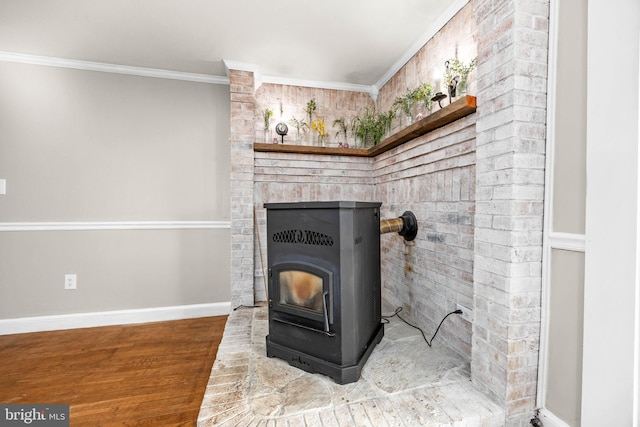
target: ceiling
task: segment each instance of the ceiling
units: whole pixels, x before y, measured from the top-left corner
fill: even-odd
[[[375,85],[413,49],[420,46],[444,24],[453,9],[458,10],[467,0],[350,0],[326,0],[319,2],[300,0],[229,0],[0,0],[0,52],[4,52],[220,76],[226,76],[223,59],[256,65],[262,75],[286,79],[299,79],[359,85]]]

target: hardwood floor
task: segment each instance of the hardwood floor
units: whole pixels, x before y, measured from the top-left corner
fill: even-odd
[[[70,426],[195,426],[202,398],[222,335],[227,316],[220,316],[176,321],[0,336],[0,403],[57,404],[70,404]]]

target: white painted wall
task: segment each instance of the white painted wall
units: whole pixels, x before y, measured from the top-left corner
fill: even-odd
[[[109,73],[0,61],[0,178],[6,179],[8,192],[0,198],[0,318],[8,332],[19,330],[8,324],[23,319],[113,312],[224,303],[230,301],[230,234],[229,86],[197,82]],[[64,274],[78,274],[77,290],[64,290]]]

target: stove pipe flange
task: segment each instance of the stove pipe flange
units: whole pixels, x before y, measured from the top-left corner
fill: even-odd
[[[418,231],[418,223],[414,214],[410,211],[406,211],[398,218],[385,220],[381,220],[380,225],[380,234],[383,234],[392,232],[396,232],[403,237],[405,241],[411,241],[415,239]]]

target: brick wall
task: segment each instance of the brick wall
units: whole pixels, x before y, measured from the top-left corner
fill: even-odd
[[[397,236],[385,235],[381,237],[381,260],[383,296],[396,307],[403,307],[405,316],[426,331],[430,337],[446,314],[455,310],[458,303],[473,308],[473,253],[475,197],[475,115],[471,115],[378,156],[373,166],[376,179],[375,199],[382,202],[382,217],[398,217],[406,210],[411,210],[418,218],[419,232],[414,242],[406,242]],[[469,361],[471,357],[471,324],[458,316],[449,318],[434,342],[454,348]]]
[[[258,301],[266,300],[264,269],[266,262],[266,211],[263,207],[264,203],[304,201],[320,201],[343,200],[372,201],[374,186],[371,166],[372,160],[345,156],[321,156],[293,154],[263,153],[255,152],[254,203],[261,245],[255,245],[254,261],[255,269],[255,294]],[[314,114],[314,120],[320,118],[325,122],[328,133],[328,145],[335,146],[339,138],[335,137],[336,130],[332,126],[334,120],[343,117],[349,119],[366,107],[374,104],[368,93],[272,84],[264,84],[256,90],[255,129],[255,139],[261,141],[264,125],[263,113],[266,108],[273,110],[274,114],[271,124],[272,129],[279,121],[287,121],[292,117],[307,121],[305,108],[310,99],[316,99],[317,109]],[[295,129],[289,124],[289,133],[285,138],[285,143],[294,144]],[[300,144],[307,145],[313,144],[308,140],[303,140]],[[279,115],[281,105],[283,113]]]
[[[478,64],[477,159],[476,170],[477,178],[474,268],[475,292],[475,318],[472,347],[472,381],[493,395],[506,406],[508,425],[527,425],[536,404],[536,390],[540,318],[543,193],[544,177],[547,57],[549,2],[545,0],[530,1],[524,0],[505,1],[475,0],[474,8],[478,22]]]
[[[449,58],[477,48],[478,66],[469,91],[478,95],[478,112],[372,159],[350,157],[265,153],[253,153],[250,143],[262,135],[262,110],[268,106],[278,114],[280,100],[284,109],[302,119],[306,102],[313,97],[318,101],[318,115],[329,125],[333,118],[348,114],[369,102],[367,95],[276,85],[262,85],[250,106],[253,88],[242,73],[231,74],[232,148],[232,190],[233,300],[249,302],[249,298],[265,299],[260,254],[266,263],[265,218],[263,203],[297,200],[370,200],[383,202],[383,217],[393,217],[411,209],[419,219],[420,231],[415,242],[407,245],[396,236],[382,235],[383,296],[404,307],[410,318],[430,332],[457,303],[473,307],[475,319],[472,325],[459,318],[450,318],[437,339],[471,359],[471,381],[507,408],[507,425],[527,425],[535,407],[540,318],[540,298],[548,21],[548,0],[472,0],[408,64],[381,89],[378,104],[382,109],[415,83],[431,81],[433,71]],[[255,208],[260,235],[254,234],[252,221]]]
[[[475,197],[475,114],[376,157],[374,165],[376,180],[376,200],[383,202],[382,211],[384,217],[400,216],[405,210],[413,211],[419,222],[420,232],[412,244],[390,236],[382,236],[382,272],[383,294],[391,303],[404,308],[405,317],[428,332],[433,332],[446,314],[455,310],[458,303],[473,309],[473,244]],[[388,110],[396,98],[423,83],[435,84],[435,76],[444,74],[446,60],[456,57],[467,63],[476,56],[476,19],[471,2],[463,8],[397,72],[380,90],[377,104],[381,110]],[[471,360],[471,324],[456,316],[448,318],[447,325],[438,333],[437,340],[456,350],[467,359]],[[476,73],[470,75],[470,93],[474,94]],[[393,131],[402,127],[402,120],[395,120]]]
[[[375,201],[372,167],[372,159],[343,156],[323,156],[300,154],[267,153],[255,152],[255,187],[254,200],[260,237],[260,246],[256,245],[255,260],[255,287],[257,299],[262,301],[266,300],[264,270],[267,260],[266,243],[266,211],[263,207],[264,203],[307,201],[335,201],[342,200]]]
[[[253,231],[253,171],[254,113],[255,107],[254,84],[254,77],[252,72],[237,70],[229,70],[230,84],[230,133],[231,175],[231,275],[232,284],[231,289],[231,304],[234,308],[239,305],[253,305],[254,301],[253,286],[253,248],[254,244]]]
[[[306,104],[312,99],[316,100],[317,107],[312,120],[323,119],[328,133],[325,146],[337,146],[338,142],[344,142],[344,138],[336,136],[337,129],[332,125],[335,119],[344,118],[349,120],[356,115],[366,107],[374,104],[369,94],[360,92],[271,84],[264,83],[256,90],[255,133],[256,141],[264,142],[264,121],[263,114],[266,108],[272,109],[274,115],[271,122],[270,140],[275,137],[280,142],[280,138],[273,130],[276,124],[281,121],[288,122],[292,117],[307,122]],[[289,132],[285,139],[286,144],[295,144],[296,129],[288,123]],[[314,145],[318,142],[312,141],[308,138],[303,138],[302,145]],[[349,145],[353,147],[355,142],[349,139]],[[282,107],[282,114],[279,112]]]
[[[457,58],[466,63],[477,56],[477,44],[476,37],[477,29],[475,16],[471,2],[463,8],[429,41],[380,89],[377,104],[382,111],[388,110],[396,98],[406,93],[407,89],[412,89],[423,83],[428,83],[435,87],[436,74],[441,77],[445,69],[445,61],[452,58]],[[476,70],[469,75],[469,94],[475,94],[476,88]],[[398,130],[402,125],[402,120],[395,120],[394,125],[394,130]],[[440,90],[446,94],[446,89],[441,85]],[[445,100],[442,105],[446,105],[449,100]]]

